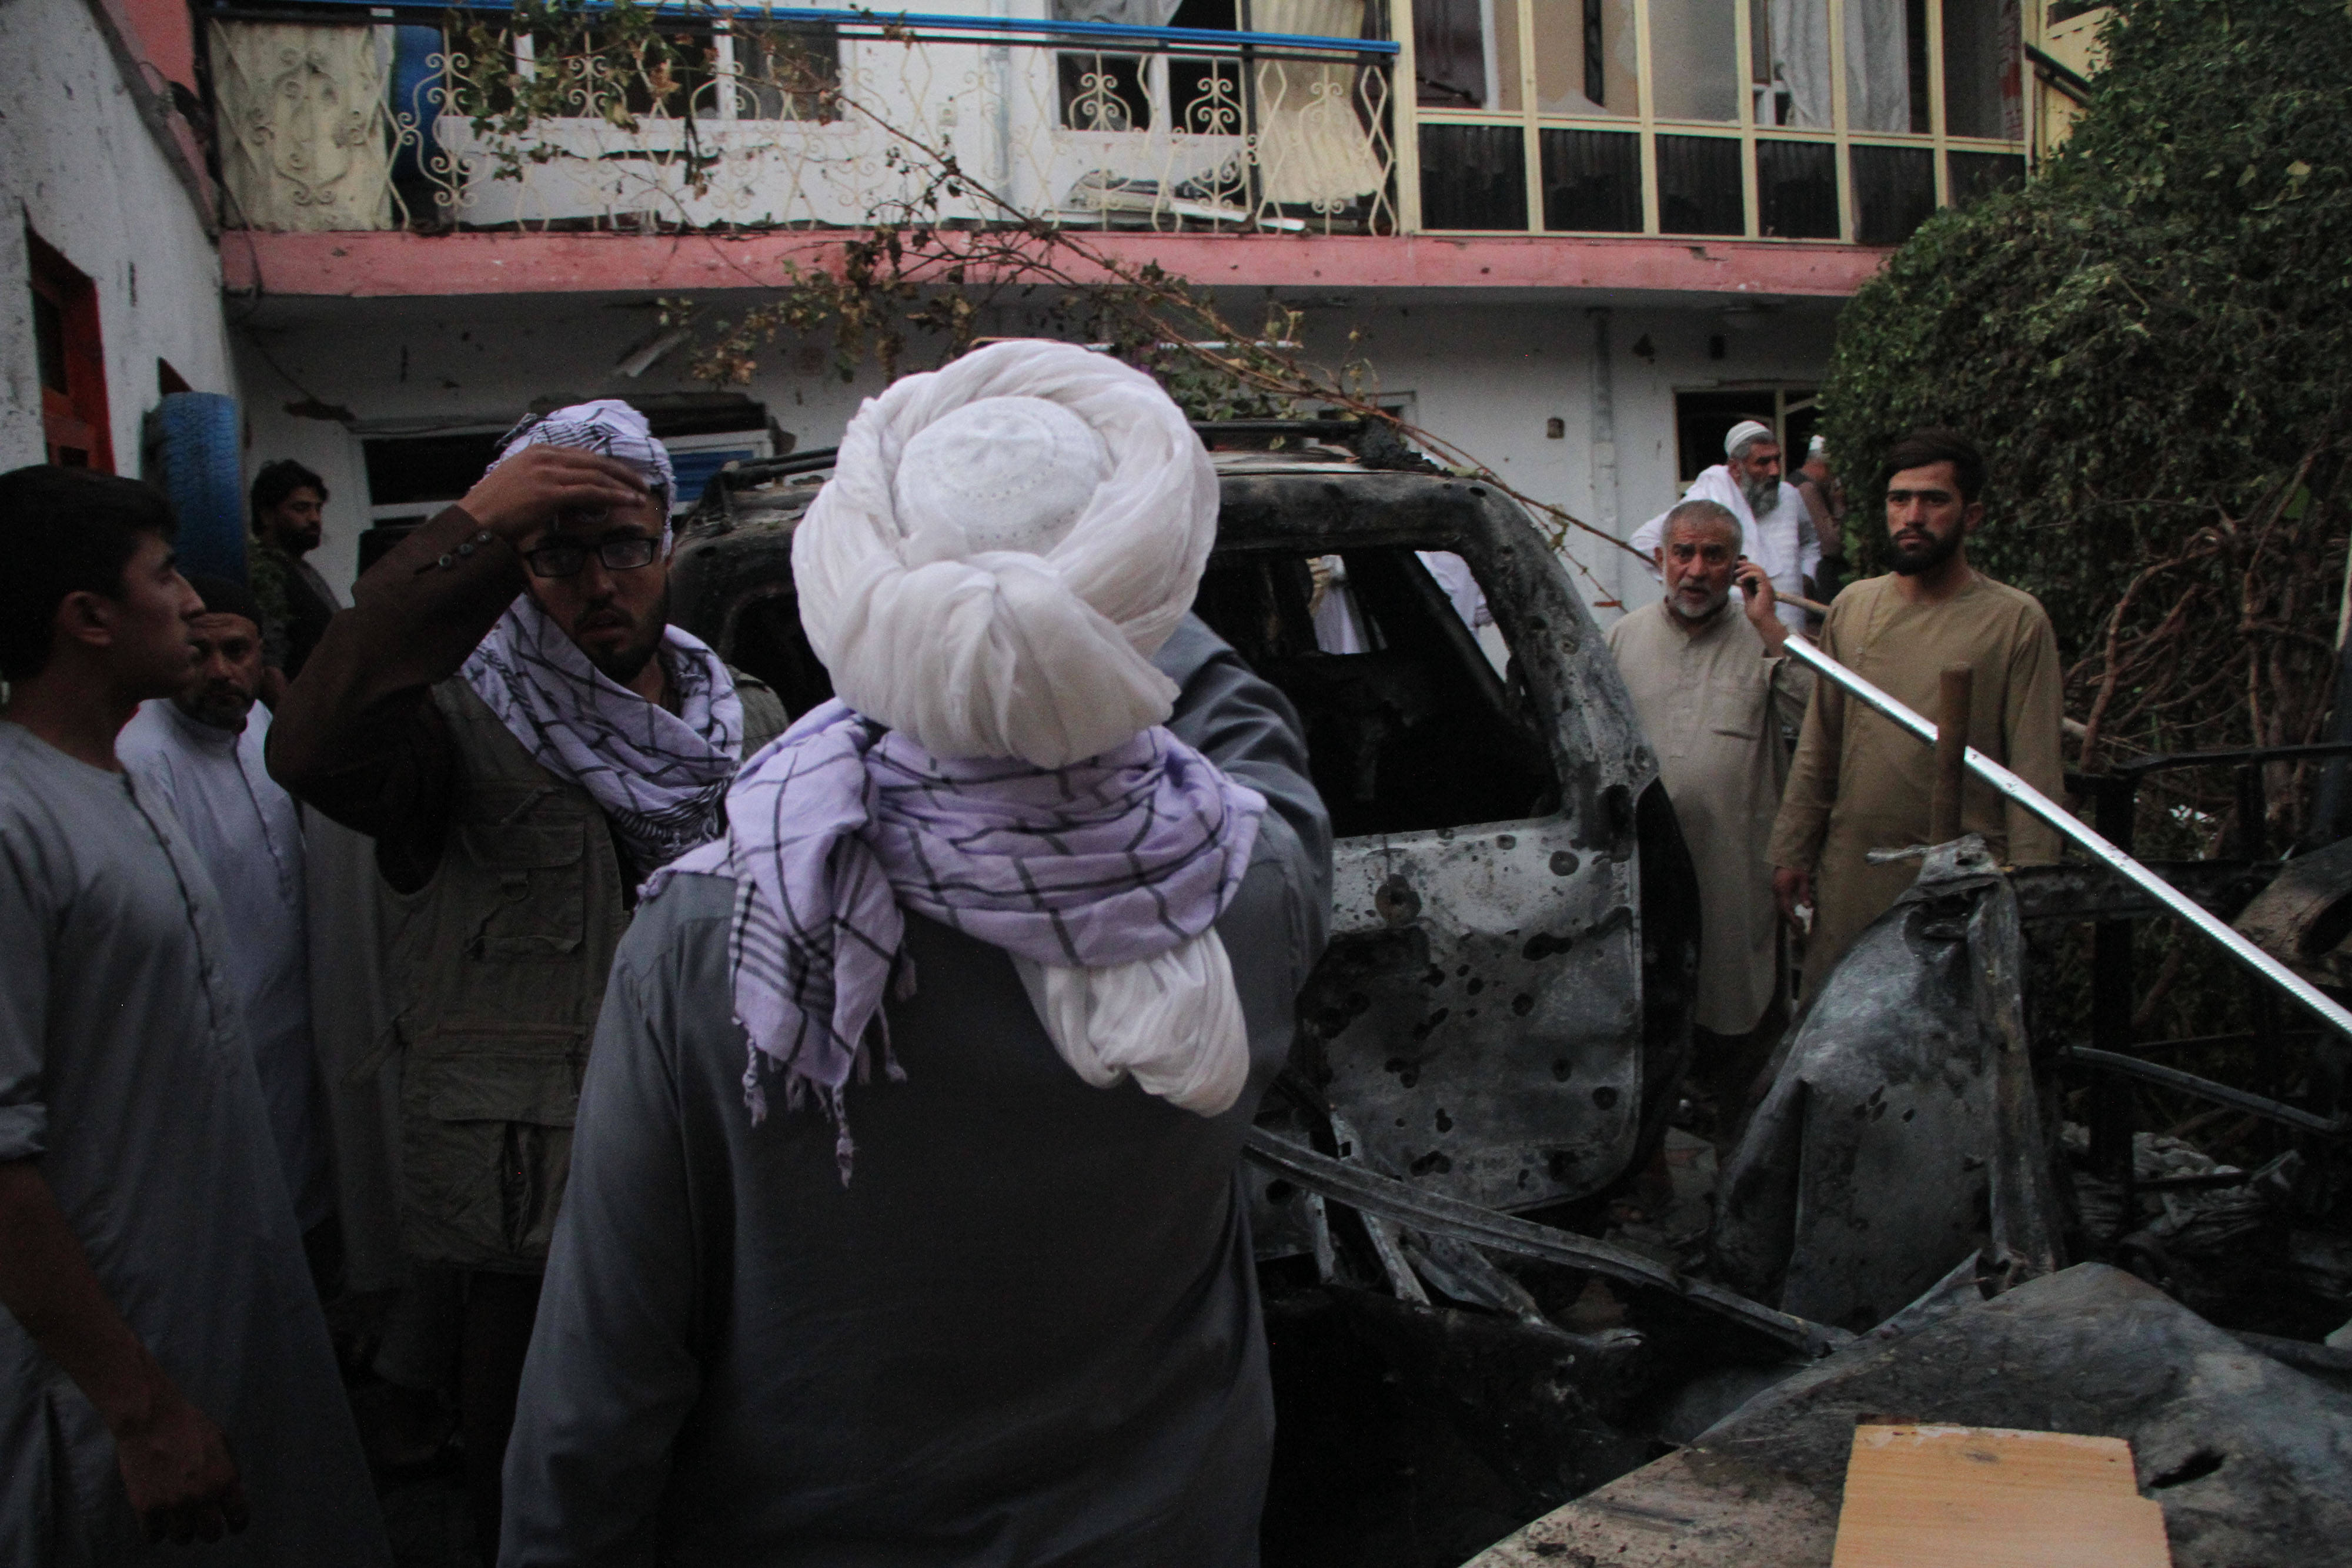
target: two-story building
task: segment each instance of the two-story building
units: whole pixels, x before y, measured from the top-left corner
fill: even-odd
[[[135,471],[143,409],[187,386],[241,396],[247,465],[294,455],[329,480],[328,574],[347,579],[359,533],[461,494],[498,434],[535,403],[622,395],[652,408],[693,483],[731,457],[831,444],[881,374],[869,360],[844,380],[826,337],[778,341],[724,394],[691,378],[696,332],[740,317],[788,274],[837,262],[842,235],[907,209],[948,153],[963,177],[919,211],[973,231],[1050,224],[1113,262],[1151,262],[1211,290],[1232,322],[1255,328],[1271,297],[1299,309],[1310,358],[1368,361],[1382,397],[1534,496],[1620,538],[1672,501],[1738,418],[1759,417],[1801,444],[1840,305],[1934,209],[2021,179],[2063,121],[2097,14],[2063,0],[927,0],[923,14],[695,3],[602,32],[520,28],[510,13],[335,0],[39,0],[0,15],[15,58],[49,62],[0,87],[0,132],[26,145],[0,172],[26,217],[0,245],[35,329],[7,335],[6,462],[58,453]],[[1632,558],[1588,536],[1570,545],[1595,601],[1640,603],[1653,591]],[[1009,289],[986,308],[984,332],[1040,330],[1046,298]]]

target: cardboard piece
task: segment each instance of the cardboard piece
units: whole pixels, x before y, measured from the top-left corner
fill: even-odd
[[[2162,1508],[2138,1493],[2130,1444],[2119,1438],[1979,1427],[1861,1425],[1854,1431],[1832,1568],[2171,1568]]]

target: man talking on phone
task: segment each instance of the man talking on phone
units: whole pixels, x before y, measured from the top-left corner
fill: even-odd
[[[1696,1013],[1697,1073],[1714,1092],[1727,1134],[1783,1020],[1772,869],[1767,851],[1790,764],[1781,729],[1800,723],[1813,685],[1811,672],[1785,653],[1790,631],[1778,614],[1773,582],[1761,566],[1743,556],[1739,520],[1721,504],[1703,499],[1685,501],[1666,514],[1657,556],[1665,598],[1617,621],[1605,634],[1650,743],[1692,857],[1703,875],[1701,957]]]

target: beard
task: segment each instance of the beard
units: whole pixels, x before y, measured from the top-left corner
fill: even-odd
[[[1958,553],[1963,542],[1964,531],[1957,527],[1949,534],[1928,537],[1926,542],[1919,542],[1916,536],[1891,540],[1887,564],[1896,575],[1916,576],[1940,567]]]
[[[1698,623],[1706,622],[1720,612],[1728,602],[1728,588],[1722,592],[1711,595],[1701,603],[1694,606],[1680,591],[1667,595],[1666,601],[1671,612],[1686,622]]]
[[[1759,518],[1776,509],[1780,503],[1780,482],[1777,476],[1760,476],[1742,479],[1741,490],[1752,516]]]
[[[175,699],[178,706],[190,717],[206,726],[234,732],[242,732],[255,699],[253,695],[234,687],[206,686],[184,694]]]
[[[625,687],[636,678],[659,651],[667,627],[670,599],[666,586],[660,598],[635,629],[630,640],[617,646],[603,648],[581,647],[581,651],[597,671]]]

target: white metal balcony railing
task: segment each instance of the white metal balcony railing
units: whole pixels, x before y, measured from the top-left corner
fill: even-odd
[[[509,13],[478,12],[454,25],[447,11],[393,13],[341,0],[305,0],[299,11],[215,13],[207,31],[230,224],[310,231],[446,225],[590,228],[860,227],[889,215],[925,187],[940,151],[1003,205],[961,184],[943,190],[929,219],[985,223],[1042,218],[1069,226],[1395,232],[1391,68],[1399,46],[1363,33],[1368,0],[1254,0],[1253,19],[1300,29],[1241,33],[966,15],[887,16],[840,10],[694,6],[658,16],[659,45],[632,50],[580,32],[563,41],[517,30]],[[545,93],[527,123],[512,116],[518,74]]]

